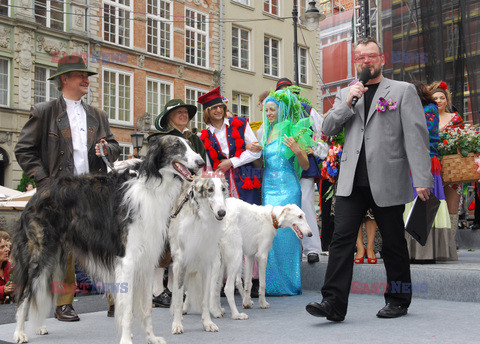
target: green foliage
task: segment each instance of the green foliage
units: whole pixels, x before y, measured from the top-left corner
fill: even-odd
[[[468,124],[463,128],[454,128],[444,131],[440,137],[440,141],[438,147],[439,155],[442,156],[454,154],[457,154],[457,150],[462,156],[466,157],[469,153],[473,153],[480,154],[480,136],[477,128],[472,127]]]
[[[33,179],[28,177],[25,172],[23,172],[22,177],[18,186],[17,185],[17,190],[22,192],[26,191],[26,186],[28,183],[32,183],[34,188],[36,187]]]

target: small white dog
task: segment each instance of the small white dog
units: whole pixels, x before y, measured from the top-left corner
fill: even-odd
[[[202,322],[205,331],[218,332],[218,326],[212,322],[209,311],[211,275],[212,266],[219,255],[219,248],[218,244],[225,227],[226,206],[225,202],[228,187],[224,178],[204,178],[196,176],[193,182],[184,191],[177,202],[175,209],[180,209],[177,216],[171,220],[169,231],[169,238],[173,262],[173,282],[171,311],[173,315],[172,334],[178,334],[183,333],[182,314],[183,294],[184,286],[186,286],[187,292],[184,309],[188,307],[189,299],[193,304],[193,309],[199,308],[197,303],[201,301]]]
[[[278,228],[291,228],[300,240],[305,236],[312,236],[312,232],[305,218],[304,212],[295,204],[274,207],[270,205],[262,206],[252,205],[236,198],[228,198],[226,202],[227,206],[226,226],[224,234],[220,241],[220,247],[222,259],[222,264],[217,264],[218,271],[213,274],[211,304],[211,309],[213,316],[218,317],[222,316],[224,312],[220,305],[220,287],[225,267],[227,278],[224,290],[234,319],[245,319],[246,315],[238,312],[234,300],[234,280],[241,294],[244,308],[251,308],[253,304],[250,295],[252,284],[252,273],[254,258],[258,260],[259,272],[259,304],[261,308],[270,308],[265,298],[265,278],[268,255]],[[245,269],[244,273],[245,287],[244,293],[242,290],[240,277],[242,265],[242,252],[245,257]]]

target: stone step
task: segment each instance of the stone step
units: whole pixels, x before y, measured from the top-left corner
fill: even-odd
[[[434,264],[411,264],[412,286],[414,297],[428,299],[469,302],[480,302],[480,250],[472,250],[460,249],[458,252],[459,260],[454,262],[438,262]],[[365,293],[382,295],[382,290],[385,286],[386,276],[383,260],[378,258],[378,264],[355,264],[354,268],[351,293]],[[302,289],[320,291],[323,284],[328,260],[327,256],[321,256],[320,262],[313,264],[302,262]]]

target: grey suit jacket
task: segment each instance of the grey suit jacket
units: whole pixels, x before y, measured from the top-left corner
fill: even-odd
[[[360,98],[353,110],[347,105],[346,101],[349,91],[348,87],[338,92],[333,108],[327,113],[323,123],[323,132],[329,136],[335,136],[345,127],[345,142],[342,153],[337,191],[337,196],[349,196],[352,191],[355,173],[363,139],[365,136],[365,149],[370,187],[375,203],[382,207],[404,204],[413,200],[413,191],[410,176],[411,171],[414,187],[433,187],[433,178],[430,171],[429,138],[424,112],[419,98],[413,85],[403,82],[382,78],[369,110],[366,125],[364,125],[364,97]],[[375,107],[380,97],[397,101],[397,109],[378,112]]]

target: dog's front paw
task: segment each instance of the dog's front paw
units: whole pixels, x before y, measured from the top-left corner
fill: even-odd
[[[263,300],[259,301],[259,305],[261,309],[266,309],[270,308],[270,304],[266,301],[264,300],[262,301]]]
[[[232,315],[232,319],[237,320],[246,320],[248,319],[248,315],[244,313],[239,313],[236,315]]]
[[[38,328],[35,333],[39,335],[44,335],[48,334],[48,328],[47,330],[46,326],[41,326],[43,327]]]
[[[243,301],[243,306],[246,310],[247,309],[253,308],[254,304],[255,303],[251,300],[249,300],[244,302]]]
[[[28,342],[28,338],[25,332],[15,331],[14,336],[14,341],[17,343],[26,343]]]
[[[172,334],[182,334],[184,332],[183,329],[183,325],[180,323],[175,323],[175,321],[172,325]]]
[[[224,314],[224,309],[222,308],[219,308],[212,310],[211,313],[213,317],[218,318],[222,318],[225,313]]]
[[[147,342],[149,343],[147,344],[166,344],[166,341],[161,337],[149,337]]]
[[[218,332],[219,330],[218,326],[214,323],[210,321],[211,322],[204,322],[204,327],[205,331],[210,332]]]

